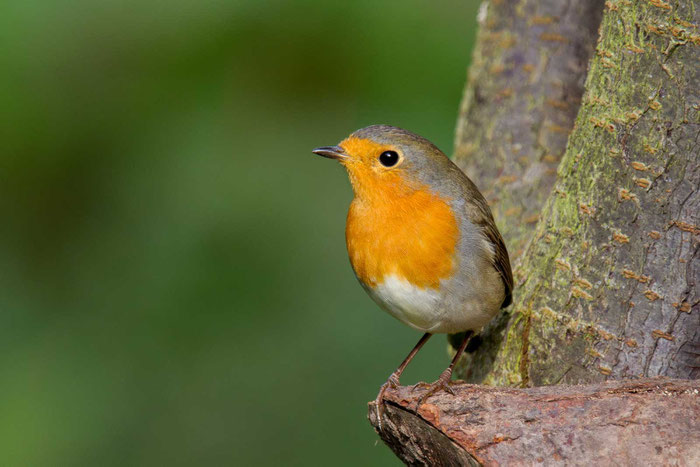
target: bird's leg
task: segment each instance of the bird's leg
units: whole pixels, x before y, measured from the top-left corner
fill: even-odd
[[[453,395],[454,395],[454,391],[450,388],[449,383],[450,382],[454,366],[464,352],[469,342],[473,335],[473,332],[468,331],[465,336],[460,346],[447,369],[445,369],[437,380],[429,386],[425,394],[420,397],[416,406],[416,412],[417,412],[421,404],[429,397],[439,390],[443,390]]]
[[[397,369],[393,372],[385,383],[381,387],[375,402],[377,418],[379,430],[382,430],[382,418],[384,410],[384,402],[383,400],[384,394],[389,387],[396,388],[399,384],[400,377],[409,363],[432,335],[431,333],[425,333],[404,360]]]

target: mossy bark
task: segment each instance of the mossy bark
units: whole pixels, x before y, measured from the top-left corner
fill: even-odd
[[[629,377],[662,375],[685,378],[700,377],[700,218],[700,56],[699,5],[690,0],[608,0],[605,7],[595,54],[591,60],[583,97],[563,158],[559,161],[565,135],[546,129],[554,125],[565,128],[576,99],[558,99],[566,105],[552,105],[548,96],[557,80],[545,70],[558,60],[567,61],[545,45],[557,36],[561,46],[586,51],[582,38],[568,31],[568,14],[588,2],[556,2],[564,12],[546,21],[537,8],[558,8],[548,2],[491,2],[481,32],[457,133],[456,157],[481,186],[495,186],[487,195],[494,203],[496,219],[516,260],[514,304],[484,331],[484,346],[462,360],[459,375],[469,380],[501,385],[535,385],[590,382]],[[590,2],[590,9],[576,13],[582,24],[593,25],[599,2]],[[541,86],[517,76],[527,63],[545,83]],[[492,101],[501,79],[513,84],[494,105]],[[544,49],[534,55],[518,49]],[[545,25],[548,29],[537,34],[532,29]],[[570,55],[580,65],[581,56]],[[551,171],[558,164],[557,176]]]
[[[594,49],[603,8],[603,0],[529,0],[509,1],[497,0],[482,3],[479,15],[480,28],[457,124],[455,146],[455,160],[478,185],[490,203],[496,222],[506,241],[513,266],[517,265],[528,240],[534,231],[542,208],[556,180],[556,169],[565,151],[567,138],[573,126],[583,93],[587,66]],[[479,352],[471,354],[473,361],[469,366],[458,367],[456,375],[474,382],[481,381],[489,371],[502,343],[505,328],[512,316],[508,310],[494,319],[481,334]]]

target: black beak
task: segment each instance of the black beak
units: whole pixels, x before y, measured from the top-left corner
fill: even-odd
[[[317,148],[312,151],[315,154],[325,157],[338,160],[347,158],[347,155],[341,147],[337,146],[327,146],[325,147],[321,147]]]

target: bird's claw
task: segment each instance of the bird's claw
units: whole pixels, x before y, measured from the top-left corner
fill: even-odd
[[[417,413],[419,409],[423,402],[436,393],[442,390],[452,395],[456,394],[450,386],[451,373],[444,372],[435,382],[429,385],[426,392],[419,398],[415,409]]]
[[[422,388],[426,388],[430,387],[430,384],[425,382],[423,382],[421,381],[411,386],[411,392],[415,392],[417,389]]]
[[[382,431],[383,427],[383,415],[385,410],[384,399],[384,394],[388,388],[395,389],[400,385],[398,374],[392,373],[386,382],[382,385],[375,401],[376,412],[377,418],[377,423],[379,431]]]

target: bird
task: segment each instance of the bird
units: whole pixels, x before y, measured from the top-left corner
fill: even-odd
[[[454,367],[474,334],[512,301],[513,278],[507,249],[485,198],[466,174],[429,140],[402,128],[389,125],[372,125],[355,131],[337,145],[315,148],[314,154],[339,161],[347,171],[354,195],[346,219],[346,244],[351,266],[362,287],[381,308],[400,321],[424,334],[409,354],[381,387],[375,402],[378,424],[381,431],[385,390],[399,386],[401,376],[406,367],[433,334],[464,335],[450,364],[417,402],[417,407],[430,396],[441,390],[454,394],[449,385]]]

